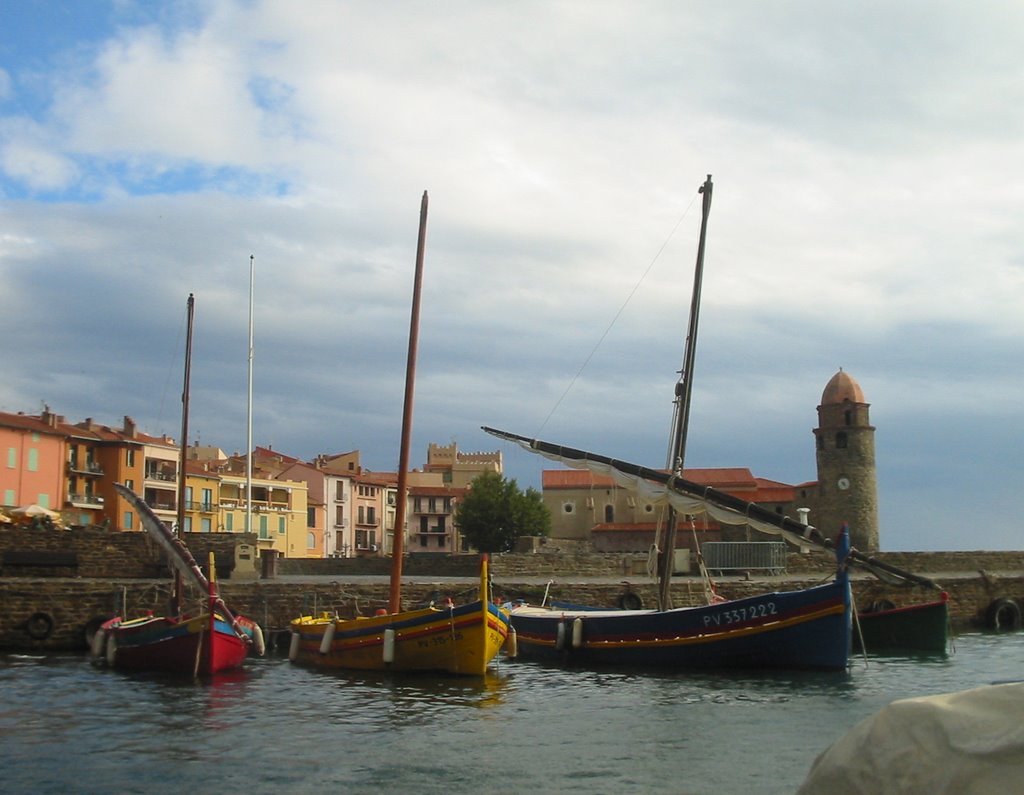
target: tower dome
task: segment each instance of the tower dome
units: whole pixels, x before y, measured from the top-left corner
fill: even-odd
[[[862,389],[856,380],[841,368],[828,382],[822,394],[821,406],[841,404],[845,401],[856,403],[866,403]]]

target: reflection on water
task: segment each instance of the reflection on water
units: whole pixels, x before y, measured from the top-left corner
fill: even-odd
[[[896,698],[957,690],[1022,676],[1024,634],[962,636],[951,656],[855,658],[848,673],[737,673],[589,670],[505,660],[486,679],[316,670],[293,666],[282,654],[253,661],[242,670],[195,682],[155,675],[130,674],[93,667],[79,655],[0,656],[0,746],[4,792],[175,793],[215,789],[226,795],[333,790],[346,793],[407,792],[425,793],[548,792],[793,793],[817,754],[854,724]]]
[[[320,692],[325,700],[337,706],[322,718],[333,723],[379,730],[427,725],[437,720],[440,715],[463,709],[484,709],[496,707],[502,703],[508,678],[500,671],[492,671],[482,678],[426,673],[397,674],[382,672],[301,669],[301,690]],[[363,709],[365,704],[375,704],[372,710]]]

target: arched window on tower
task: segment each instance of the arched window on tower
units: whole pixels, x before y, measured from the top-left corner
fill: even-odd
[[[612,523],[614,520],[614,507],[610,504],[606,504],[605,509],[605,523]]]
[[[824,436],[818,433],[816,440],[816,445],[818,450],[825,450],[825,443]]]
[[[838,432],[835,437],[836,449],[847,449],[847,434],[844,432]]]
[[[852,424],[853,414],[851,410],[847,409],[844,413],[844,421],[846,426],[851,426]]]

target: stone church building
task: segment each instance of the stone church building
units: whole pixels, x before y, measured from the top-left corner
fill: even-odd
[[[878,500],[873,428],[863,390],[851,375],[841,369],[825,385],[817,411],[817,426],[813,429],[818,480],[792,485],[754,476],[747,467],[684,469],[684,479],[704,484],[798,521],[805,521],[833,538],[843,523],[849,526],[852,544],[863,553],[879,550]],[[598,551],[648,551],[655,542],[659,523],[663,518],[663,509],[616,485],[612,479],[583,470],[556,469],[542,471],[543,501],[552,514],[552,539],[589,540]],[[697,541],[775,540],[742,526],[720,525],[701,516],[680,523],[676,548],[694,548]]]

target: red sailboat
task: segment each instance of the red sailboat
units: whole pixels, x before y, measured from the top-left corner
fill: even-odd
[[[188,301],[188,325],[185,363],[178,503],[177,532],[172,531],[137,494],[121,484],[115,484],[116,490],[139,515],[144,529],[163,549],[175,571],[171,604],[167,615],[136,618],[115,617],[104,623],[94,635],[91,650],[93,659],[119,669],[169,672],[195,676],[211,674],[240,667],[252,648],[262,655],[264,648],[262,632],[255,622],[232,613],[219,595],[212,552],[209,561],[209,579],[205,575],[180,537],[184,522],[185,494],[185,452],[187,448],[189,388],[194,297],[190,294]],[[192,612],[185,611],[183,606],[186,581],[195,586],[204,596],[200,605]]]

